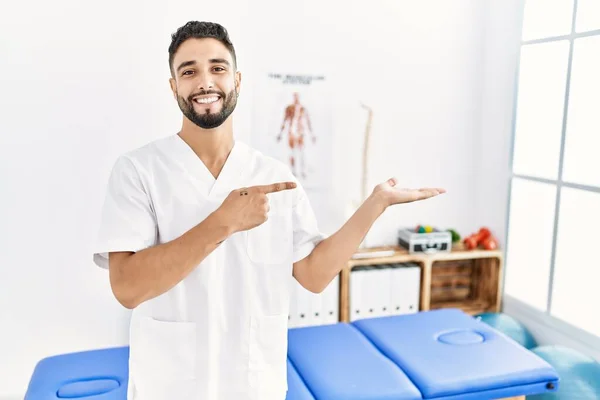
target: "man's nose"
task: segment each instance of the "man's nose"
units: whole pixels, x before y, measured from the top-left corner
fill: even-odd
[[[198,73],[197,89],[200,90],[208,90],[213,88],[214,87],[214,83],[210,74],[204,73],[200,73],[199,75]]]

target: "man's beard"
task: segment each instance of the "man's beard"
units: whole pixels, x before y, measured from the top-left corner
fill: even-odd
[[[234,88],[230,93],[226,95],[222,92],[214,91],[203,91],[195,93],[189,96],[187,100],[178,95],[178,104],[183,114],[192,122],[196,125],[204,129],[212,129],[221,125],[233,112],[237,104],[237,94]],[[209,94],[215,94],[220,96],[223,103],[221,110],[216,113],[209,113],[199,114],[194,108],[192,98],[201,95],[207,95]]]

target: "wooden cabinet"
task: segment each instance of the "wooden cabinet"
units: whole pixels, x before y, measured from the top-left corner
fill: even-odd
[[[367,249],[366,254],[382,250],[393,250],[393,254],[388,256],[351,259],[340,274],[339,307],[341,322],[350,322],[350,282],[352,269],[358,266],[372,266],[399,263],[410,263],[420,266],[421,272],[420,305],[419,310],[424,311],[443,308],[459,308],[472,315],[483,312],[499,312],[501,308],[501,303],[503,267],[503,253],[498,250],[491,251],[485,250],[465,250],[460,244],[452,248],[452,252],[445,252],[433,254],[415,253],[411,254],[405,249],[398,247],[379,248]]]

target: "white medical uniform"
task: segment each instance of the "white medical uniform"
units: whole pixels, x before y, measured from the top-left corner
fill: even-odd
[[[107,254],[114,251],[136,251],[174,240],[199,223],[220,206],[230,192],[239,188],[293,180],[299,184],[295,189],[269,194],[270,213],[267,222],[253,229],[233,234],[205,259],[182,281],[166,293],[143,303],[133,310],[131,319],[128,400],[285,400],[287,385],[287,327],[293,263],[306,257],[323,238],[304,190],[285,164],[264,155],[239,141],[234,146],[217,180],[190,147],[177,135],[171,135],[122,155],[115,164],[109,180],[94,261],[103,268],[108,268]]]

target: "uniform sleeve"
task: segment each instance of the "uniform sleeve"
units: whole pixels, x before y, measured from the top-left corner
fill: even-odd
[[[318,225],[313,209],[305,192],[301,185],[297,181],[297,186],[296,190],[298,194],[295,204],[293,206],[293,248],[293,263],[299,261],[309,255],[319,242],[325,239],[325,235],[320,231]]]
[[[100,226],[93,256],[94,263],[102,268],[108,269],[108,253],[116,251],[129,251],[136,252],[155,245],[157,240],[157,228],[155,215],[149,197],[143,185],[137,170],[131,160],[123,156],[116,161],[110,175],[101,215]]]

